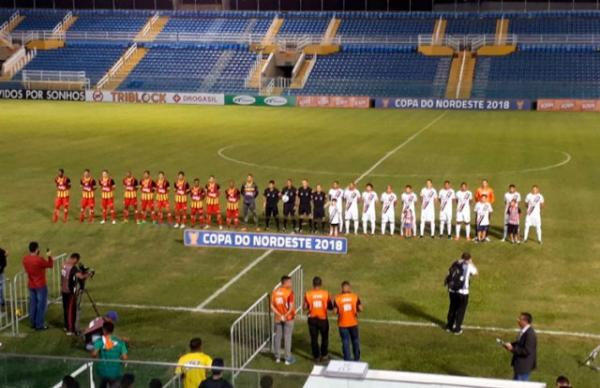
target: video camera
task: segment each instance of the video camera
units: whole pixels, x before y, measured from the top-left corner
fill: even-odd
[[[92,279],[95,275],[95,269],[90,267],[86,267],[83,263],[79,263],[77,267],[78,271],[84,275],[88,275],[86,278],[82,279],[78,279],[79,287],[82,291],[85,287],[85,283],[88,279]]]

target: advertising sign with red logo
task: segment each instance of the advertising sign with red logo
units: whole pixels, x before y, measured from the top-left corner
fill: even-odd
[[[91,102],[108,102],[121,103],[144,104],[170,104],[193,105],[224,105],[224,94],[190,93],[158,92],[126,91],[111,91],[91,90],[86,92],[86,101]]]

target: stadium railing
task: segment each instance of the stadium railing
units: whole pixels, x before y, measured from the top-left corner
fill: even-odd
[[[86,362],[81,366],[74,371],[67,374],[76,379],[85,374],[87,378],[87,382],[90,388],[95,388],[94,374],[93,369],[94,371],[94,362]],[[62,380],[56,383],[52,388],[63,388]]]
[[[75,88],[80,89],[90,89],[90,79],[86,77],[86,71],[64,71],[42,70],[25,70],[21,72],[22,78],[22,84],[28,89],[36,89],[38,88],[53,89]]]

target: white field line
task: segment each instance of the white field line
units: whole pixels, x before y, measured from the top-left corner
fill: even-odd
[[[239,279],[273,252],[273,250],[268,250],[256,259],[235,276],[196,307],[197,310],[201,310],[206,308],[206,306],[224,292]],[[409,143],[415,138],[433,125],[447,114],[446,110],[395,148],[388,152],[366,171],[358,177],[355,181],[357,183],[367,176],[388,158]],[[218,151],[219,157],[228,158],[221,153],[226,147]]]
[[[214,309],[171,306],[132,304],[109,303],[100,303],[99,301],[98,306],[118,308],[125,308],[143,310],[155,310],[175,312],[188,312],[202,314],[207,314],[238,315],[244,312],[240,310],[226,309]],[[392,320],[362,318],[359,322],[364,323],[378,325],[391,325],[411,327],[430,328],[440,328],[440,325],[429,322],[416,321]],[[594,333],[565,331],[548,329],[536,329],[537,333],[550,336],[565,337],[573,337],[593,339],[600,339],[600,334]],[[503,333],[517,333],[519,329],[474,325],[463,325],[463,328],[468,330]],[[306,317],[298,317],[298,319],[306,320]],[[335,321],[334,316],[329,319]]]
[[[224,292],[233,284],[273,252],[273,249],[267,251],[253,261],[235,276],[201,303],[195,308],[199,310],[203,309],[211,302]]]

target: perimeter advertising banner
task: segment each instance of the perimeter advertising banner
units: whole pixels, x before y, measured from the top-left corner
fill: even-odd
[[[225,95],[225,105],[259,106],[283,107],[296,106],[296,98],[293,96],[264,96],[242,95]]]
[[[333,254],[346,254],[348,247],[347,239],[342,237],[279,234],[263,233],[251,233],[239,232],[186,229],[183,236],[184,246],[195,247],[209,247],[228,248],[274,250],[311,252]]]
[[[298,107],[321,108],[343,108],[366,109],[370,108],[370,98],[365,96],[297,96],[296,101]]]
[[[537,101],[537,111],[552,111],[575,112],[600,112],[600,100],[591,100],[569,99],[541,99]]]
[[[82,91],[52,90],[19,89],[0,89],[0,99],[23,100],[38,100],[61,101],[86,101],[86,92]]]
[[[169,104],[192,105],[224,105],[224,94],[192,93],[162,92],[130,91],[112,91],[88,90],[86,93],[86,101],[91,102],[105,102],[120,103],[143,104]]]
[[[438,109],[461,110],[532,110],[532,104],[530,100],[520,99],[516,100],[510,99],[501,100],[489,99],[465,99],[467,100],[451,99],[423,98],[377,98],[375,101],[375,108],[404,109]]]

